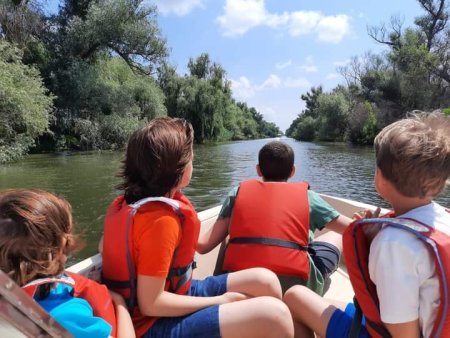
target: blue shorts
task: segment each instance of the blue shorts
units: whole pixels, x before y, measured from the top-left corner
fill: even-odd
[[[326,338],[335,338],[348,337],[356,310],[353,303],[349,303],[345,308],[345,312],[339,309],[336,309],[331,318],[327,327]],[[365,327],[365,320],[363,316],[362,323],[359,335],[359,338],[370,338],[370,337]]]
[[[203,309],[186,316],[180,317],[160,317],[144,336],[146,338],[176,338],[180,337],[193,338],[201,337],[220,338],[219,307],[217,304]],[[227,273],[222,275],[209,277],[204,280],[193,280],[187,295],[191,296],[204,297],[223,295],[227,290]]]

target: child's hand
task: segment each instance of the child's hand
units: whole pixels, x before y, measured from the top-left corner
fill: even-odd
[[[353,220],[357,220],[365,218],[375,218],[379,217],[381,210],[381,208],[380,207],[376,207],[378,208],[374,211],[367,209],[368,210],[359,211],[355,213],[354,213],[352,218]]]
[[[246,295],[238,292],[227,292],[221,296],[223,299],[223,304],[239,301],[251,298]]]

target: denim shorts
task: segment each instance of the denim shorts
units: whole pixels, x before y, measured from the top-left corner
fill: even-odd
[[[326,334],[326,338],[335,338],[348,337],[352,324],[353,318],[355,315],[356,309],[353,303],[349,303],[346,307],[344,312],[340,309],[336,309],[332,315],[328,324]],[[370,337],[365,327],[365,320],[363,316],[360,332],[358,337],[361,338],[370,338]]]
[[[186,316],[178,317],[160,317],[144,336],[146,338],[176,338],[180,337],[193,338],[203,337],[216,338],[220,338],[219,307],[217,304],[203,309]],[[224,294],[227,290],[227,273],[222,275],[209,277],[203,280],[193,280],[187,295],[191,296],[204,297],[216,296]]]

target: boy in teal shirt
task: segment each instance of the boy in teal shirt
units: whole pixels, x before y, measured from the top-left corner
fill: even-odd
[[[260,150],[256,170],[262,181],[245,181],[230,191],[223,205],[217,220],[213,227],[200,237],[197,250],[201,254],[209,252],[227,237],[231,233],[231,242],[238,242],[239,249],[234,257],[239,257],[240,263],[250,260],[245,267],[255,264],[272,269],[279,277],[284,290],[295,284],[304,284],[322,296],[324,290],[325,280],[337,269],[342,248],[341,234],[352,220],[340,214],[316,193],[300,183],[287,183],[287,180],[295,174],[294,155],[292,148],[285,143],[278,141],[271,141]],[[305,251],[309,262],[309,270],[306,278],[300,271],[294,271],[307,258],[298,252]],[[314,239],[314,232],[326,228],[332,230]],[[228,258],[231,248],[227,247],[224,260],[237,260],[234,258]],[[251,262],[253,253],[262,257],[258,262]],[[279,263],[271,264],[269,256],[274,256]],[[238,239],[233,239],[233,230],[241,234]],[[243,188],[253,190],[245,194],[251,198],[244,197]],[[242,232],[252,233],[248,236],[241,237]],[[285,263],[286,267],[278,266]]]

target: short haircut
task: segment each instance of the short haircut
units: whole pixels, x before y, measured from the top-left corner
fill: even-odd
[[[286,143],[279,141],[271,141],[263,146],[260,150],[258,156],[259,166],[264,180],[269,181],[287,181],[289,178],[293,168],[294,162],[294,153],[292,148]]]
[[[434,198],[442,192],[450,175],[450,117],[444,115],[439,112],[428,113],[420,112],[413,112],[403,119],[393,123],[384,128],[376,137],[374,142],[377,166],[385,178],[394,185],[398,192],[407,197]]]
[[[143,198],[148,197],[164,196],[179,184],[187,164],[192,160],[193,152],[193,140],[194,134],[192,126],[188,121],[178,118],[161,117],[153,119],[150,123],[134,132],[130,138],[128,144],[121,174],[123,181],[118,187],[124,191],[125,200],[128,204],[133,203]]]
[[[76,237],[73,233],[72,217],[70,204],[64,199],[46,191],[26,189],[13,189],[0,192],[0,269],[21,286],[35,279],[58,275],[64,271],[64,264],[60,254],[69,254],[77,248]]]

